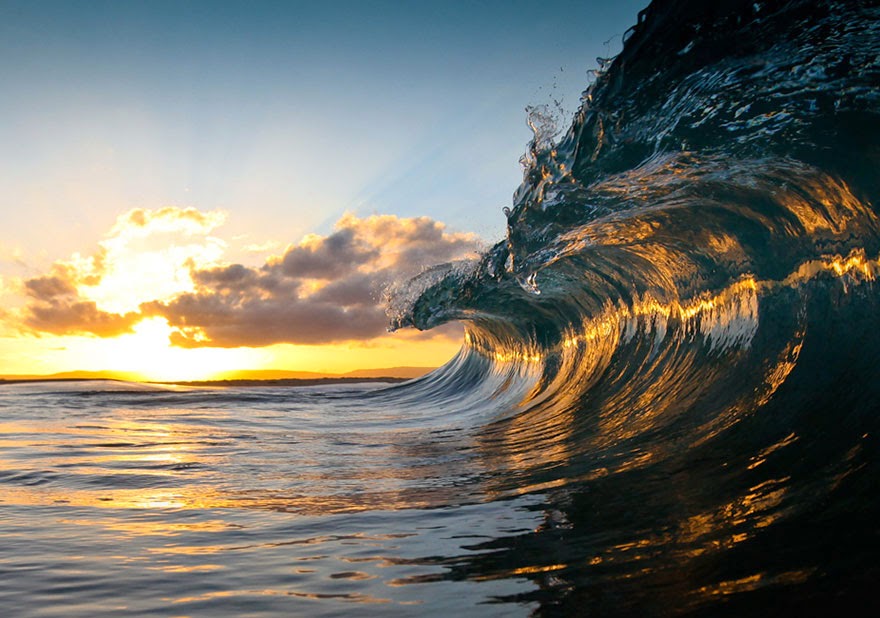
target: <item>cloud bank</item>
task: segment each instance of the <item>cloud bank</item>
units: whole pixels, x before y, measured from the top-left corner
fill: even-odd
[[[127,333],[144,318],[161,317],[173,328],[171,343],[181,347],[256,347],[282,343],[319,344],[371,340],[385,333],[387,322],[380,294],[387,285],[416,275],[425,267],[474,255],[479,244],[475,235],[449,232],[443,224],[426,217],[410,218],[382,215],[360,218],[349,214],[342,217],[328,236],[310,235],[258,266],[223,263],[220,259],[225,243],[209,235],[224,221],[220,213],[203,213],[194,209],[166,208],[152,211],[138,209],[122,215],[94,256],[56,263],[50,273],[23,281],[29,300],[22,323],[34,333],[85,334],[109,337]]]

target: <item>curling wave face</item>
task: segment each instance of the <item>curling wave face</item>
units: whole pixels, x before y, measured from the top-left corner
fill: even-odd
[[[880,479],[875,453],[880,380],[877,316],[880,300],[874,281],[880,271],[880,173],[880,7],[877,2],[793,1],[719,3],[654,1],[641,15],[620,56],[597,77],[568,131],[555,141],[543,117],[532,118],[535,135],[524,158],[524,179],[507,210],[508,235],[477,262],[440,266],[398,289],[389,310],[393,327],[430,328],[454,319],[466,323],[466,339],[458,358],[436,373],[384,396],[431,400],[455,393],[447,409],[482,413],[479,440],[496,496],[556,490],[569,539],[598,562],[551,570],[572,593],[559,605],[597,602],[596,591],[613,577],[635,578],[628,591],[631,611],[652,609],[643,588],[674,590],[679,611],[772,589],[809,588],[805,603],[870,589],[867,550],[874,541],[880,502],[867,488]],[[540,535],[557,552],[573,554],[549,533]],[[669,587],[681,571],[695,575]]]

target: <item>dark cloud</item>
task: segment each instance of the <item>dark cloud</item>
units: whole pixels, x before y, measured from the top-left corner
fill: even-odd
[[[163,317],[177,330],[172,340],[177,345],[187,347],[213,346],[218,347],[261,346],[279,343],[317,344],[372,339],[385,333],[388,322],[381,300],[381,292],[389,283],[412,276],[433,263],[460,258],[475,251],[476,240],[472,235],[446,233],[443,225],[428,218],[402,219],[391,216],[375,216],[361,219],[346,215],[337,225],[337,231],[326,237],[312,237],[258,269],[235,265],[193,272],[193,278],[198,287],[195,292],[181,295],[170,301],[146,303],[140,308],[145,315]]]
[[[355,230],[347,227],[315,242],[290,248],[283,257],[280,263],[280,268],[285,275],[292,277],[326,279],[331,279],[343,276],[358,266],[366,263],[377,256],[379,252],[378,248],[369,246],[356,236]]]
[[[471,235],[450,233],[439,223],[427,218],[403,219],[388,215],[358,218],[348,214],[339,221],[334,232],[325,237],[311,236],[257,268],[236,264],[205,268],[190,267],[194,290],[168,299],[150,299],[148,289],[137,312],[118,314],[101,311],[94,302],[79,296],[78,285],[86,283],[84,275],[68,264],[58,263],[51,274],[23,282],[32,302],[23,312],[24,325],[36,331],[58,334],[90,334],[109,337],[129,332],[143,318],[162,316],[174,329],[171,342],[181,347],[255,347],[279,343],[320,344],[355,340],[368,341],[384,334],[388,322],[381,299],[383,289],[391,283],[411,277],[432,264],[458,259],[476,250],[476,238]],[[148,213],[136,210],[126,214],[125,225],[145,226]],[[198,211],[174,211],[169,214],[202,225]]]
[[[193,272],[193,277],[196,282],[202,285],[209,286],[215,286],[219,288],[248,287],[256,283],[258,276],[254,271],[240,264],[235,264],[227,266],[197,271]]]
[[[24,322],[26,326],[36,331],[60,335],[92,334],[102,337],[112,337],[131,332],[133,328],[143,317],[137,313],[117,314],[100,311],[93,301],[68,300],[36,304],[27,308]]]
[[[224,266],[201,270],[192,270],[192,279],[199,289],[209,289],[216,293],[236,296],[258,294],[270,295],[285,294],[296,294],[300,285],[300,281],[283,275],[277,267],[265,266],[259,269],[252,269],[239,264]]]
[[[377,306],[346,307],[331,303],[310,300],[300,301],[281,299],[252,300],[236,304],[226,303],[223,298],[206,294],[186,294],[168,303],[153,303],[142,307],[145,315],[160,315],[178,329],[172,336],[172,343],[182,347],[256,347],[287,342],[305,344],[319,344],[358,339],[371,339],[382,333],[387,322],[384,312]]]
[[[347,277],[331,282],[313,294],[312,300],[331,303],[346,307],[370,305],[375,305],[379,297],[379,292],[390,283],[389,278],[390,273],[382,271],[368,274],[354,273]]]
[[[142,318],[138,313],[118,314],[105,312],[98,309],[96,303],[80,298],[77,289],[77,274],[73,268],[65,265],[55,265],[52,274],[34,278],[24,281],[24,289],[33,300],[25,309],[23,322],[26,327],[35,331],[60,335],[71,334],[90,334],[106,337],[111,337],[130,332],[133,326]]]
[[[32,278],[24,282],[25,288],[29,296],[39,301],[50,301],[62,296],[75,296],[77,293],[75,285],[63,276],[53,275]]]

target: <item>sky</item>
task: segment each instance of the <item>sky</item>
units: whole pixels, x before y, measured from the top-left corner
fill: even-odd
[[[470,257],[505,235],[502,213],[522,177],[518,161],[530,137],[525,107],[560,103],[567,114],[573,112],[597,62],[620,51],[621,38],[648,0],[557,2],[284,2],[0,1],[0,375],[109,370],[133,372],[147,379],[205,379],[229,370],[273,368],[337,373],[365,367],[435,366],[448,360],[459,347],[461,329],[386,334],[381,289],[438,262]]]

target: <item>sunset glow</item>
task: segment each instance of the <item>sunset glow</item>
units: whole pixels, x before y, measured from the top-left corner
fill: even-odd
[[[91,251],[82,251],[54,262],[44,274],[7,280],[4,288],[10,309],[2,315],[2,375],[44,375],[76,370],[154,381],[202,380],[235,377],[239,371],[269,369],[332,374],[373,367],[439,366],[458,350],[460,330],[429,334],[384,332],[385,318],[380,300],[383,285],[416,274],[420,265],[473,253],[476,239],[472,235],[447,233],[442,225],[425,218],[402,219],[392,216],[357,217],[345,214],[329,237],[311,233],[279,254],[269,254],[262,266],[231,263],[226,259],[231,244],[220,236],[227,215],[218,211],[202,212],[193,208],[164,207],[156,210],[136,209],[123,213]]]
[[[114,369],[137,374],[148,380],[158,381],[181,380],[206,380],[231,367],[261,367],[265,355],[253,349],[206,349],[186,350],[174,347],[169,344],[171,329],[163,319],[149,318],[138,323],[131,334],[96,342],[91,351],[82,353],[82,357],[90,366]]]
[[[611,54],[620,41],[602,44],[612,32],[622,34],[643,2],[633,0],[600,9],[572,3],[561,23],[557,11],[505,10],[505,27],[494,28],[499,12],[484,4],[425,13],[426,7],[395,7],[381,20],[367,3],[337,7],[219,3],[115,3],[96,5],[12,3],[0,23],[0,71],[5,95],[0,102],[2,148],[0,171],[0,377],[78,372],[128,372],[147,379],[197,379],[263,369],[333,373],[372,368],[441,365],[459,350],[462,329],[387,334],[381,290],[438,263],[470,257],[505,234],[503,211],[523,174],[517,162],[530,138],[524,106],[561,103],[569,114],[576,109],[595,56]],[[535,49],[521,42],[541,31],[551,32],[560,49]],[[439,39],[425,39],[423,24],[434,23]],[[577,62],[562,69],[559,50]]]

